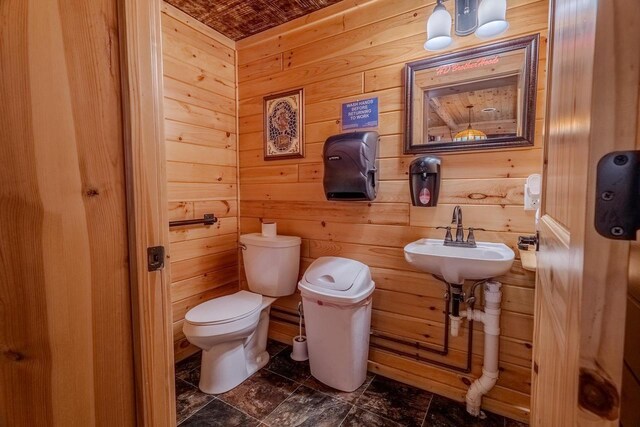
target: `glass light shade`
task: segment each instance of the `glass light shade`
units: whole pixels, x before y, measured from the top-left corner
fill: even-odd
[[[424,49],[431,51],[444,49],[451,44],[452,40],[451,35],[452,17],[446,9],[444,5],[438,2],[427,22],[427,40],[424,45]]]
[[[501,34],[509,28],[509,24],[506,18],[506,0],[482,0],[478,9],[478,26],[475,32],[475,35],[480,38],[490,38]]]
[[[478,130],[473,129],[470,127],[466,129],[457,133],[453,140],[456,141],[468,141],[483,140],[487,139],[487,135],[483,132]]]

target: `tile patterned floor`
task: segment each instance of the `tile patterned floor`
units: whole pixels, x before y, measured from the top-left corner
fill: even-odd
[[[389,427],[393,426],[444,427],[526,427],[526,425],[491,413],[482,421],[468,415],[463,405],[443,397],[370,373],[362,387],[351,393],[340,392],[321,383],[311,376],[308,362],[295,362],[288,357],[292,348],[271,340],[267,349],[272,357],[268,365],[233,390],[219,395],[208,395],[198,391],[200,352],[176,365],[177,422],[182,427],[198,427],[269,426],[278,427],[297,426],[320,427]]]

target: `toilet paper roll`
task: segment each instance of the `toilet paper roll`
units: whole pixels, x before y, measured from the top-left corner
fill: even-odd
[[[262,223],[262,236],[267,237],[275,237],[277,234],[277,224],[274,222],[266,222]]]

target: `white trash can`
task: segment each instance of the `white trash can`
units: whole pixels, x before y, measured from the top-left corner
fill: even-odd
[[[320,381],[336,389],[349,392],[356,390],[363,384],[366,378],[371,317],[371,301],[375,285],[371,278],[369,267],[358,261],[337,257],[321,257],[314,261],[306,271],[299,285],[302,296],[311,374]]]

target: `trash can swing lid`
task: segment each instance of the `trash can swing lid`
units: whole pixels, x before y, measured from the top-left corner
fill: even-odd
[[[369,267],[362,263],[354,260],[338,257],[322,257],[315,260],[308,268],[299,284],[300,289],[314,295],[317,299],[344,302],[358,302],[370,295],[373,291],[374,285],[371,279]]]

